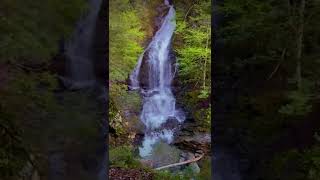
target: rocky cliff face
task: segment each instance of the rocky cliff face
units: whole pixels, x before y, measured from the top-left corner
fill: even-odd
[[[149,57],[149,50],[146,50],[143,57],[140,70],[138,80],[139,78],[140,87],[144,88],[142,89],[147,89],[148,87],[149,67],[148,63]],[[169,9],[168,7],[164,5],[161,5],[157,7],[156,12],[157,10],[157,15],[155,18],[155,22],[153,28],[153,37],[155,34],[159,29],[160,28],[165,15],[167,14]],[[175,63],[175,58],[173,54],[173,52],[171,49],[171,62]],[[146,40],[150,42],[151,39]]]

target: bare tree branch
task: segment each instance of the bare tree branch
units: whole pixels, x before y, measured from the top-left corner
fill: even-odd
[[[202,155],[201,155],[198,157],[185,161],[181,162],[168,165],[156,168],[155,169],[155,170],[159,170],[172,167],[186,164],[192,163],[197,161],[201,159],[204,155],[203,153]]]
[[[270,80],[277,71],[279,68],[284,59],[286,52],[286,48],[284,48],[281,55],[281,58],[279,62],[273,71],[269,76],[267,80]]]

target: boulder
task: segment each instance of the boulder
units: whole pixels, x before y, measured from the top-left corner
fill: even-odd
[[[180,149],[185,150],[192,152],[196,152],[198,156],[201,153],[207,154],[211,153],[211,135],[207,133],[196,133],[193,135],[187,135],[177,136],[174,141],[173,144],[179,147]]]
[[[138,85],[143,89],[147,89],[149,85],[148,81],[149,73],[148,56],[149,51],[147,50],[144,54],[141,65],[139,73],[138,78],[140,84]]]
[[[140,163],[144,165],[145,166],[152,168],[154,167],[153,161],[152,160],[144,159],[140,159]]]

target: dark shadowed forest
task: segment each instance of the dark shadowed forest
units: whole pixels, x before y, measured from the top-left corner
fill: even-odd
[[[319,89],[319,79],[320,37],[319,28],[320,2],[315,0],[280,0],[276,1],[270,0],[265,1],[251,0],[238,1],[234,0],[227,0],[223,1],[217,1],[214,10],[216,21],[214,54],[216,53],[213,61],[214,103],[213,127],[213,136],[218,138],[216,144],[220,144],[234,149],[238,157],[243,179],[261,179],[269,180],[282,179],[299,180],[306,179],[315,180],[320,178],[320,172],[319,160],[320,154],[319,137],[318,133],[320,128]]]
[[[84,54],[78,54],[78,58],[73,53],[73,48],[79,46],[79,33],[76,29],[82,25],[78,22],[84,22],[84,17],[95,12],[93,19],[97,19],[82,29],[86,31],[95,32],[95,36],[88,37],[86,42],[94,42],[87,46],[95,47],[93,51],[88,48],[82,48],[82,52],[90,52],[95,55],[87,55],[88,59],[95,57],[94,65],[105,63],[105,53],[107,48],[101,40],[92,40],[106,37],[106,14],[99,10],[101,1],[96,3],[96,10],[92,11],[92,5],[84,0],[72,0],[67,2],[58,0],[48,0],[42,1],[28,0],[24,1],[14,0],[1,0],[0,5],[0,114],[0,180],[31,179],[35,180],[44,179],[98,179],[99,168],[105,164],[104,157],[106,153],[105,140],[103,133],[103,119],[106,105],[105,100],[100,98],[101,92],[101,85],[107,71],[93,67],[95,83],[85,87],[75,86],[81,79],[74,80],[74,73],[69,69],[76,64],[73,59],[79,59]],[[83,74],[82,69],[76,70]],[[105,33],[96,29],[102,29]]]

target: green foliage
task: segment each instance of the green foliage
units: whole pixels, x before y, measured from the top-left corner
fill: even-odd
[[[318,107],[313,105],[318,102],[319,93],[316,87],[316,83],[319,76],[317,60],[319,56],[319,32],[320,26],[319,22],[320,2],[315,0],[306,0],[303,24],[298,20],[301,1],[247,0],[240,1],[234,0],[229,0],[221,3],[217,10],[224,15],[223,20],[216,32],[217,42],[223,44],[223,52],[224,57],[222,67],[217,66],[217,71],[232,75],[236,79],[234,86],[237,90],[229,90],[237,93],[238,99],[231,110],[232,122],[228,126],[242,131],[234,136],[242,140],[238,141],[244,148],[252,162],[262,162],[253,165],[248,179],[286,179],[295,180],[310,179],[319,177],[315,157],[318,153],[310,153],[310,158],[307,151],[312,151],[309,145],[301,147],[297,140],[290,141],[296,137],[290,136],[292,128],[305,138],[309,130],[296,128],[301,124],[315,125],[309,115]],[[302,50],[301,63],[301,69],[302,87],[297,87],[297,53]],[[298,48],[299,29],[303,25],[302,49]],[[286,142],[284,146],[279,144]]]
[[[46,117],[49,118],[48,122],[51,127],[50,130],[46,130],[51,134],[59,132],[61,136],[68,137],[73,140],[80,141],[84,143],[88,143],[87,141],[98,138],[99,130],[98,126],[97,121],[100,117],[98,113],[100,108],[98,104],[94,100],[95,95],[88,91],[81,91],[77,92],[65,92],[64,94],[63,101],[59,102],[59,104],[55,111],[50,111],[56,115],[52,116]]]
[[[212,88],[206,86],[205,88],[201,89],[200,94],[199,93],[198,98],[205,99],[207,99],[209,97],[210,93],[210,91],[208,91]]]
[[[195,112],[195,118],[200,121],[199,125],[203,127],[208,129],[208,131],[210,130],[211,122],[211,106],[208,108],[202,108]]]
[[[311,180],[318,180],[320,176],[320,149],[317,144],[310,149],[303,152],[300,152],[296,150],[292,150],[279,154],[275,156],[271,163],[271,170],[273,173],[267,179],[291,179],[296,180],[304,179]]]
[[[72,0],[67,3],[61,0],[46,0],[42,1],[36,0],[26,0],[22,1],[18,0],[4,0],[0,2],[0,10],[1,14],[0,23],[0,62],[10,61],[22,63],[32,63],[37,64],[45,62],[49,59],[52,54],[56,53],[59,39],[63,37],[69,37],[77,19],[79,18],[80,13],[84,11],[86,7],[86,1],[82,0]]]
[[[165,170],[155,171],[155,179],[158,180],[166,179],[171,180],[178,180],[191,179],[196,178],[194,179],[198,180],[198,176],[193,173],[191,168],[188,165],[183,171],[175,172],[171,172],[167,170]]]
[[[181,84],[186,90],[181,95],[185,106],[191,111],[194,117],[201,126],[208,130],[210,129],[211,113],[211,108],[203,107],[199,104],[210,101],[209,99],[211,91],[211,77],[210,79],[211,71],[211,2],[207,0],[202,1],[178,1],[175,3],[177,10],[177,25],[174,42],[174,48],[177,53],[177,61],[179,65],[179,72],[178,77],[182,84]]]
[[[164,179],[173,180],[177,180],[181,179],[177,176],[173,176],[170,172],[166,171],[160,171],[155,174],[155,179],[158,180]]]
[[[0,158],[0,173],[2,176],[2,178],[7,179],[14,177],[16,177],[16,169],[22,169],[27,161],[26,160],[25,155],[21,155],[21,152],[10,148],[10,150],[5,147],[1,147],[0,149],[1,153]],[[13,153],[14,152],[18,155],[13,155]]]
[[[229,25],[219,28],[219,31],[223,31],[226,41],[237,42],[257,37],[254,35],[256,35],[266,28],[265,23],[266,23],[265,19],[269,17],[269,13],[271,9],[269,2],[270,1],[247,0],[241,1],[232,0],[224,2],[223,6],[218,7],[219,11],[224,12],[227,18],[233,19],[227,22]]]
[[[2,99],[1,104],[3,108],[0,110],[6,114],[10,114],[10,117],[22,120],[28,117],[44,117],[46,111],[52,110],[54,108],[55,100],[52,91],[52,89],[56,87],[56,82],[54,76],[47,73],[40,73],[30,74],[27,76],[21,72],[15,72],[15,74],[1,93]]]
[[[110,97],[109,106],[109,125],[115,129],[117,134],[119,135],[123,134],[127,131],[124,127],[124,122],[127,120],[123,118],[125,110],[126,111],[128,111],[138,113],[140,110],[141,106],[141,102],[140,95],[136,92],[130,92],[126,91],[127,87],[127,85],[121,84],[113,84],[110,89],[109,92],[111,99]],[[130,121],[134,121],[134,119],[130,119]]]
[[[139,161],[135,158],[132,151],[132,147],[128,146],[119,146],[117,147],[110,147],[109,150],[109,163],[110,167],[114,167],[131,168],[136,168],[141,167],[141,165]]]
[[[315,85],[307,79],[303,79],[301,89],[297,90],[289,91],[287,97],[289,101],[289,103],[283,106],[279,109],[279,112],[288,116],[301,116],[305,115],[310,112],[311,112],[312,108],[312,106],[311,102],[314,97],[315,88],[313,86]]]
[[[21,143],[16,141],[13,137],[8,134],[7,130],[3,129],[0,127],[1,132],[0,151],[0,174],[2,178],[6,179],[14,177],[16,175],[17,169],[22,169],[26,163],[28,159],[28,154],[26,154],[25,150]],[[0,119],[0,124],[2,125],[4,124]]]
[[[190,166],[188,166],[181,171],[177,172],[171,172],[167,170],[154,171],[155,179],[158,180],[166,179],[171,180],[182,180],[189,179],[202,180],[206,180],[211,179],[211,160],[209,159],[205,159],[203,163],[202,162],[201,170],[199,174],[195,174]]]
[[[274,158],[273,162],[272,163],[272,172],[274,173],[269,175],[269,179],[290,179],[294,180],[305,179],[302,177],[305,177],[303,168],[304,168],[303,162],[302,158],[303,158],[299,152],[295,150],[292,150],[287,152],[280,154]]]
[[[114,104],[111,99],[111,101],[109,101],[109,125],[114,129],[115,129],[117,135],[120,135],[124,133],[125,131],[123,125],[123,121],[120,113],[116,108]]]
[[[141,28],[141,21],[137,15],[138,9],[136,9],[126,0],[118,0],[110,2],[109,31],[109,61],[110,77],[109,75],[110,80],[125,80],[134,67],[137,61],[139,55],[143,50],[141,43],[145,35]]]
[[[153,32],[153,27],[156,11],[153,10],[160,5],[159,4],[164,2],[159,0],[155,1],[150,1],[138,0],[136,1],[122,0],[109,1],[110,10],[109,13],[109,79],[110,83],[109,90],[110,100],[112,109],[109,109],[110,120],[110,124],[116,131],[117,135],[124,134],[127,130],[123,124],[128,122],[132,124],[137,120],[137,116],[132,116],[124,118],[124,112],[132,112],[132,114],[138,114],[141,107],[140,95],[136,92],[127,92],[127,79],[137,63],[139,56],[143,50],[143,46],[151,36]]]
[[[205,84],[210,87],[211,59],[211,20],[210,1],[201,1],[194,4],[191,11],[187,17],[187,21],[183,15],[184,15],[186,8],[177,6],[177,27],[176,34],[177,38],[176,40],[175,48],[177,52],[177,58],[179,65],[179,75],[182,76],[182,80],[186,83],[198,83],[197,88],[204,84]],[[207,88],[204,85],[202,88]]]
[[[313,180],[319,180],[320,176],[320,147],[319,145],[312,148],[312,149],[307,151],[305,157],[305,164],[306,164],[308,168],[307,170],[308,176],[307,174],[308,179]]]
[[[134,3],[130,2],[127,0],[116,0],[108,3],[110,6],[109,19],[109,80],[111,81],[109,94],[111,98],[110,101],[111,102],[109,112],[110,125],[115,129],[118,135],[123,134],[125,131],[123,126],[124,120],[122,117],[122,113],[126,110],[139,111],[140,103],[140,98],[138,94],[128,93],[127,90],[126,80],[134,68],[140,54],[143,50],[142,43],[145,37],[145,32],[143,29],[141,16],[139,13],[145,8],[138,1]]]
[[[309,103],[310,99],[311,99],[310,95],[307,94],[300,91],[293,91],[289,93],[288,94],[288,99],[292,100],[291,101],[290,103],[283,106],[279,109],[279,112],[286,115],[291,115],[295,116],[304,115],[309,112],[311,111],[311,107],[312,107]]]
[[[127,85],[123,84],[113,84],[111,88],[110,89],[110,96],[113,97],[114,105],[118,107],[118,109],[124,110],[125,109],[130,109],[134,111],[139,111],[140,109],[141,100],[139,94],[136,92],[128,92],[127,89]]]
[[[203,180],[212,179],[211,177],[212,177],[211,167],[212,163],[210,156],[209,158],[206,158],[201,161],[203,161],[200,165],[201,170],[199,174],[198,173],[198,178],[199,180]]]
[[[6,179],[15,175],[25,166],[32,149],[36,147],[42,137],[45,135],[41,128],[35,132],[33,128],[31,132],[29,128],[31,124],[39,124],[39,122],[46,120],[49,114],[48,112],[53,112],[57,105],[51,90],[57,85],[54,76],[47,73],[40,73],[30,74],[27,76],[22,72],[17,71],[6,84],[6,87],[2,87],[0,90],[1,99],[0,106],[0,130],[1,134],[0,153],[0,176]],[[32,144],[29,138],[34,135],[31,134],[36,134],[37,143],[36,144]],[[43,136],[39,136],[40,133]]]
[[[174,174],[169,172],[169,171],[164,170],[162,171],[156,171],[155,174],[155,180],[164,180],[162,179],[171,180],[183,180],[184,178],[182,174]]]
[[[188,108],[188,111],[192,112],[193,117],[196,121],[197,125],[202,129],[200,130],[210,131],[211,125],[211,106],[210,99],[207,95],[206,93],[200,92],[204,90],[194,90],[192,89],[185,92],[183,92],[181,102],[182,100],[183,105]],[[205,103],[209,105],[207,106],[203,106],[202,103]]]

